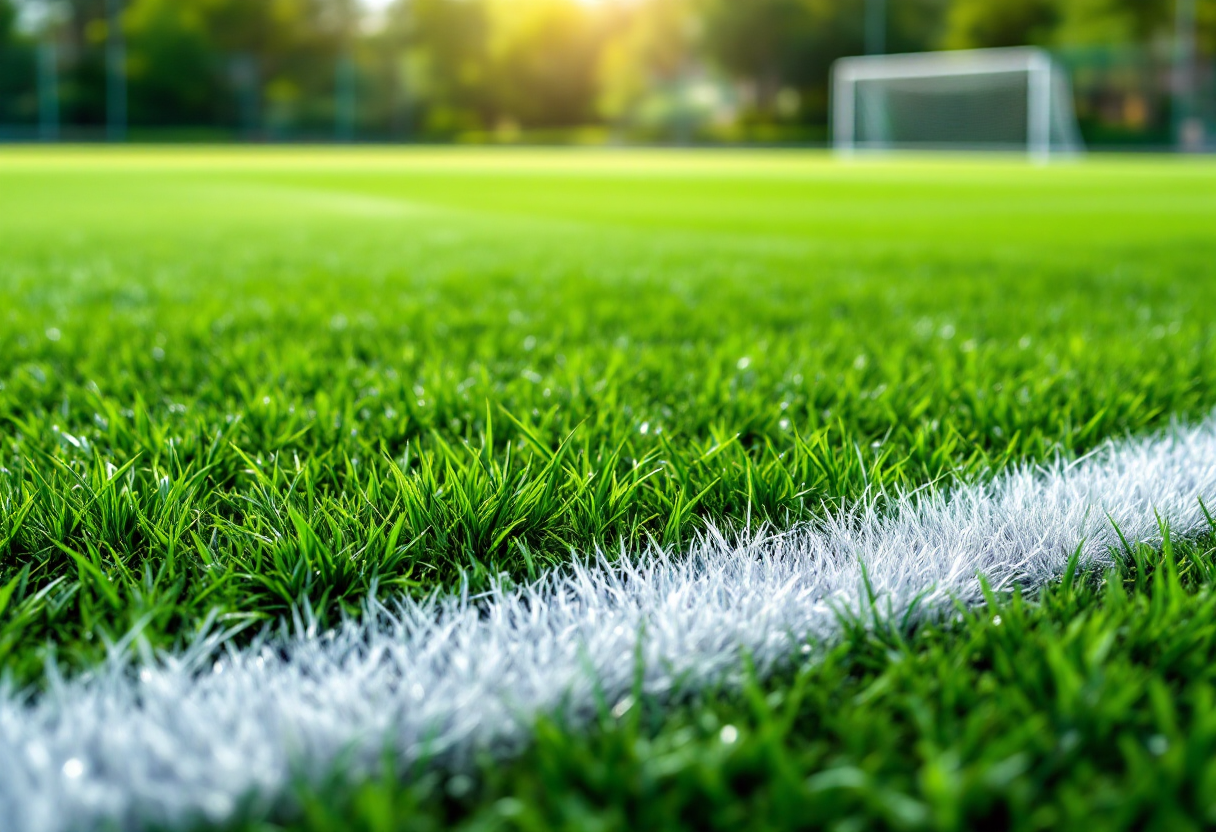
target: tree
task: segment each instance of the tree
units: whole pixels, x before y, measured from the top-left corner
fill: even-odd
[[[356,30],[357,10],[353,0],[280,0],[271,4],[262,0],[131,0],[123,18],[128,45],[128,66],[133,122],[149,124],[232,124],[237,116],[235,67],[244,66],[255,76],[243,82],[257,84],[271,107],[271,118],[286,123],[301,122],[316,129],[328,128],[333,112],[320,103],[332,100],[337,57],[348,49]],[[305,97],[319,103],[311,110],[300,111],[296,104]]]
[[[999,3],[993,3],[988,0],[954,0],[948,16],[948,30],[943,44],[948,48],[965,48],[998,47],[1048,43],[1061,19],[1058,0],[1003,0]]]
[[[0,0],[0,46],[14,39],[16,28],[16,9],[10,0]]]
[[[494,72],[494,99],[500,114],[526,126],[541,127],[565,127],[586,124],[594,119],[598,88],[598,57],[604,41],[602,29],[594,11],[574,0],[500,0],[494,6],[492,49]]]
[[[1203,54],[1210,56],[1216,56],[1216,3],[1211,2],[1197,3],[1196,12],[1197,35],[1199,51]]]
[[[1172,37],[1176,0],[1060,0],[1060,23],[1052,39],[1053,43],[1061,45],[1111,45],[1146,44],[1156,37]]]
[[[744,3],[733,0],[707,0],[704,11],[705,42],[708,55],[727,72],[750,86],[760,112],[771,112],[780,91],[785,87],[805,85],[815,73],[809,66],[831,60],[832,56],[817,54],[825,35],[835,36],[836,48],[831,52],[856,53],[860,40],[860,24],[852,27],[853,31],[842,32],[837,24],[841,16],[838,12],[843,5],[856,5],[855,0],[849,0],[826,7],[804,0],[750,0]]]
[[[490,17],[485,0],[399,0],[389,9],[387,27],[389,41],[405,50],[401,72],[406,95],[422,132],[442,136],[484,126],[492,117],[492,103],[488,89],[490,76],[489,55]]]
[[[1003,0],[999,4],[983,0],[954,0],[949,15],[948,31],[944,43],[949,48],[967,48],[1024,45],[1066,46],[1147,44],[1156,38],[1167,39],[1171,37],[1176,0]],[[1213,4],[1200,2],[1196,5],[1201,8]]]
[[[189,0],[139,0],[129,9],[124,22],[128,45],[128,76],[130,88],[130,116],[133,123],[155,125],[215,123],[222,111],[221,99],[228,99],[218,65],[220,58],[214,36],[209,30],[206,4]]]
[[[37,117],[37,84],[35,66],[35,45],[26,37],[21,36],[16,27],[16,8],[10,0],[0,0],[0,125],[33,124]]]
[[[946,33],[948,16],[951,4],[957,0],[887,0],[888,29],[886,41],[888,51],[894,53],[926,51],[941,48]]]
[[[700,60],[696,35],[698,27],[696,10],[691,0],[652,0],[632,7],[613,28],[601,52],[598,69],[599,95],[598,109],[601,115],[614,122],[622,122],[634,116],[645,100],[656,90],[679,85]]]

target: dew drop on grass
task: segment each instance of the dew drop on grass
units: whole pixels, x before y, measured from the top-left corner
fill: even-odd
[[[627,695],[615,704],[611,711],[613,717],[619,719],[623,717],[634,705],[634,699],[631,695]]]
[[[472,789],[474,784],[470,776],[459,774],[451,778],[447,784],[447,791],[450,796],[458,799],[468,794]]]
[[[68,759],[62,766],[62,771],[65,776],[70,779],[78,779],[84,774],[85,768],[83,761],[78,758],[73,757]]]
[[[523,802],[516,798],[509,797],[498,800],[495,805],[497,813],[502,817],[507,818],[511,818],[516,817],[522,814],[525,808]]]
[[[720,730],[719,735],[721,742],[728,745],[734,744],[738,739],[739,732],[735,726],[727,724]]]

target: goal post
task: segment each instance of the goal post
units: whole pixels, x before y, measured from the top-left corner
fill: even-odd
[[[905,149],[955,149],[1023,151],[1039,161],[1056,155],[1078,153],[1082,148],[1067,72],[1045,51],[1034,46],[843,58],[834,63],[832,83],[832,131],[834,148],[841,153]]]

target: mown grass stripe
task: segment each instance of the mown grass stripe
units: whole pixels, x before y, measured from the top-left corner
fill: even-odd
[[[1178,536],[1210,527],[1203,500],[1216,494],[1216,421],[1147,438],[1111,443],[1083,461],[1010,471],[988,484],[904,497],[891,514],[869,507],[780,534],[759,534],[738,544],[709,534],[685,557],[657,550],[618,562],[578,565],[519,589],[500,588],[482,597],[448,596],[378,607],[333,631],[266,640],[245,650],[225,649],[222,633],[199,643],[184,655],[136,664],[118,659],[86,678],[55,684],[33,702],[8,691],[0,702],[0,819],[28,832],[89,828],[110,820],[126,830],[151,822],[175,824],[197,815],[220,821],[251,795],[272,798],[294,778],[322,777],[340,763],[353,777],[373,769],[387,750],[403,761],[462,765],[478,747],[507,752],[526,743],[535,716],[558,708],[577,721],[611,709],[639,692],[659,695],[730,680],[748,657],[761,674],[789,661],[803,644],[832,639],[844,616],[877,621],[908,620],[982,601],[986,592],[1043,584],[1074,568],[1110,563],[1124,543],[1160,543],[1164,523]]]

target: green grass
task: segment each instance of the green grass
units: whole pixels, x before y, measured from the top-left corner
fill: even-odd
[[[306,600],[325,622],[357,606],[375,580],[384,592],[426,592],[467,577],[476,588],[497,574],[526,577],[595,547],[638,546],[651,539],[678,547],[708,521],[727,528],[767,520],[784,526],[865,494],[1091,447],[1102,438],[1205,412],[1216,400],[1212,321],[1216,165],[1119,159],[1043,170],[1012,161],[911,162],[847,167],[807,154],[388,151],[149,151],[6,151],[0,165],[0,669],[28,681],[39,677],[49,644],[68,668],[86,664],[135,626],[157,647],[181,643],[212,610],[229,624],[275,620]]]
[[[679,546],[707,525],[790,524],[870,495],[990,471],[1207,413],[1216,402],[1215,164],[1191,160],[1114,158],[1040,169],[1014,159],[909,160],[848,166],[803,153],[9,149],[0,154],[0,673],[37,685],[49,654],[70,671],[88,666],[134,628],[157,648],[184,644],[213,613],[227,626],[262,626],[307,603],[326,623],[358,607],[374,582],[385,595],[530,576],[598,547]],[[451,795],[442,781],[400,791],[382,781],[329,805],[377,830],[512,814],[519,828],[696,824],[709,813],[724,825],[790,826],[812,819],[963,829],[996,812],[1026,828],[1073,819],[1085,806],[1143,807],[1144,770],[1195,790],[1212,777],[1165,728],[1210,723],[1209,642],[1179,640],[1210,610],[1210,578],[1193,578],[1166,598],[1150,586],[1062,587],[1038,602],[994,599],[1005,626],[993,630],[988,612],[914,634],[856,632],[825,661],[736,697],[707,698],[663,719],[651,708],[581,739],[545,725],[530,756]],[[1159,733],[1171,743],[1160,758],[1138,757],[1120,744]],[[728,721],[742,738],[728,749],[714,744]],[[1167,805],[1203,816],[1197,796]]]
[[[849,626],[841,644],[777,678],[749,683],[741,692],[700,692],[679,707],[642,698],[624,712],[605,712],[591,732],[567,732],[560,717],[541,721],[534,745],[524,756],[505,765],[486,759],[473,775],[430,772],[403,777],[386,773],[354,787],[337,777],[329,788],[302,787],[276,811],[233,823],[227,832],[297,832],[431,830],[684,830],[783,829],[874,830],[1204,829],[1216,822],[1216,537],[1156,552],[1137,550],[1125,566],[1102,575],[1074,572],[1032,598],[1017,594],[908,633],[896,628]]]

